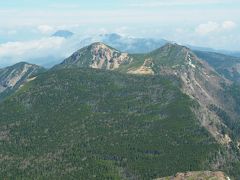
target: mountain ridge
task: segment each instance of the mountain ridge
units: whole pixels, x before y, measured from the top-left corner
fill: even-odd
[[[197,56],[193,51],[187,47],[176,44],[168,43],[162,47],[146,54],[132,54],[122,53],[115,49],[100,42],[99,41],[77,51],[71,56],[55,67],[53,69],[76,67],[87,68],[93,68],[118,71],[122,73],[144,75],[168,75],[180,78],[182,85],[182,91],[199,102],[201,109],[199,116],[199,120],[206,129],[214,136],[217,141],[224,144],[228,144],[232,141],[229,134],[222,134],[221,129],[225,127],[225,123],[223,122],[222,117],[219,117],[210,107],[214,106],[221,109],[225,109],[228,114],[230,114],[230,119],[234,119],[239,116],[233,108],[234,106],[229,106],[229,104],[236,103],[232,97],[225,98],[225,86],[231,86],[231,82],[227,79],[223,77],[204,61]]]
[[[158,129],[166,123],[166,133],[161,140],[155,142],[155,134],[151,135],[155,143],[163,143],[166,134],[173,133],[173,129],[177,131],[181,129],[182,134],[177,136],[171,136],[170,144],[191,148],[200,144],[208,150],[201,149],[204,157],[193,161],[199,161],[198,165],[188,161],[191,165],[185,163],[182,169],[165,170],[159,171],[153,163],[150,175],[146,170],[146,166],[139,167],[136,163],[131,165],[138,170],[129,169],[122,165],[126,161],[126,153],[141,152],[141,148],[134,146],[119,158],[115,149],[113,154],[109,154],[108,148],[94,150],[95,155],[111,162],[110,166],[117,169],[124,168],[122,176],[127,177],[126,169],[130,170],[130,178],[149,177],[154,178],[167,176],[179,172],[208,169],[213,170],[223,170],[233,176],[238,177],[239,168],[240,138],[238,121],[240,104],[238,86],[232,87],[234,83],[224,77],[187,47],[169,43],[154,51],[144,54],[132,54],[124,53],[101,42],[97,42],[78,50],[60,64],[47,71],[26,84],[20,90],[1,105],[2,111],[2,122],[7,123],[4,119],[14,119],[15,114],[8,107],[19,109],[19,117],[27,117],[28,121],[15,131],[21,131],[32,122],[32,118],[39,124],[46,114],[52,128],[56,128],[54,123],[69,124],[64,121],[72,120],[76,128],[80,128],[79,124],[89,122],[97,125],[89,125],[92,132],[101,131],[101,124],[96,117],[110,120],[105,124],[112,130],[122,125],[111,124],[116,120],[120,122],[125,119],[130,121],[126,132],[130,132],[132,120],[144,119],[145,126],[144,133],[150,128],[153,132],[162,132],[157,129],[153,130],[150,124],[162,119],[169,120],[159,124]],[[144,152],[148,157],[163,157],[160,151],[153,148]],[[81,126],[81,131],[72,131],[70,127],[66,128],[69,137],[74,137],[86,128]],[[101,139],[109,145],[109,136],[105,134]],[[50,141],[49,136],[44,136],[37,125],[34,129]],[[95,147],[101,147],[101,144],[95,144],[96,137],[91,137]],[[194,157],[193,153],[185,149],[191,157],[184,157],[189,160]],[[188,139],[197,136],[204,139],[197,141]],[[190,126],[195,126],[197,132],[192,132]],[[61,150],[67,154],[75,150]],[[2,137],[6,142],[6,137],[16,137],[9,135]],[[60,126],[56,132],[59,133],[63,130]],[[190,137],[184,133],[189,132],[193,133]],[[63,143],[71,147],[69,143],[73,141]],[[139,156],[135,160],[130,162],[138,162]],[[33,161],[34,167],[39,167]],[[92,145],[89,151],[93,152]],[[28,144],[33,144],[31,139]],[[89,159],[89,154],[84,153]],[[104,154],[110,155],[103,158]],[[138,133],[134,131],[134,137]],[[166,163],[174,163],[174,160]],[[35,108],[37,112],[32,112]],[[40,126],[46,128],[44,124]],[[114,140],[119,143],[118,139]],[[36,138],[33,134],[30,135]]]

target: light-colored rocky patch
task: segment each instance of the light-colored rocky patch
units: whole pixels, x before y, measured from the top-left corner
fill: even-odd
[[[145,60],[143,65],[136,69],[129,69],[128,72],[130,74],[135,74],[150,75],[154,75],[154,71],[152,69],[153,64],[151,59],[147,59]]]
[[[36,79],[38,77],[34,77],[27,79],[27,82],[30,82]]]
[[[37,77],[32,77],[34,78],[30,78],[26,80],[26,82],[30,82],[35,80]],[[24,85],[26,83],[22,84],[19,86],[19,89],[21,89]]]
[[[177,173],[175,176],[167,177],[154,179],[157,180],[229,180],[231,179],[222,172],[218,171],[219,172],[204,171],[200,171],[198,172],[193,172]]]
[[[15,72],[17,71],[14,70],[9,76],[9,80],[8,78],[7,84],[9,87],[13,87],[18,83],[29,69],[30,67],[31,69],[32,65],[26,64],[25,64],[22,71]],[[17,73],[15,74],[13,76],[13,73]]]
[[[191,56],[190,56],[189,52],[187,52],[185,60],[186,60],[187,64],[188,65],[193,68],[197,68],[196,67],[192,62]]]
[[[130,58],[127,53],[122,53],[116,50],[112,49],[101,43],[96,43],[93,47],[91,51],[93,57],[93,61],[91,65],[90,66],[91,68],[100,69],[114,70],[119,68],[119,67],[123,62],[130,61]]]
[[[238,141],[237,144],[238,149],[240,150],[240,141]]]

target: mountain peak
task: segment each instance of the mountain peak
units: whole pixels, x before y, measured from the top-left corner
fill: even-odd
[[[20,62],[19,62],[13,65],[14,66],[19,66],[28,65],[32,66],[36,66],[38,65],[27,63],[29,62],[22,61]]]
[[[192,51],[190,49],[184,46],[180,45],[176,43],[166,43],[165,45],[158,49],[174,49],[172,48],[181,50],[183,49],[185,50]]]
[[[32,64],[27,62],[21,61],[23,62],[19,62],[11,66],[9,66],[5,68],[2,68],[6,70],[7,69],[12,69],[19,70],[25,68],[29,69],[27,68],[45,69],[44,68],[35,64]]]
[[[90,45],[88,47],[92,49],[95,48],[109,49],[116,51],[119,51],[114,48],[109,46],[102,42],[95,42]]]
[[[198,59],[194,53],[188,48],[184,46],[179,45],[175,43],[167,43],[167,44],[160,48],[155,50],[148,54],[155,60],[157,64],[159,60],[161,60],[159,63],[163,64],[161,65],[174,66],[178,66],[185,65],[190,63],[191,65],[192,60],[195,61],[195,60],[198,61]],[[192,67],[194,67],[193,65]]]
[[[95,42],[89,45],[90,47],[97,46],[102,46],[107,47],[107,45],[102,42]]]
[[[92,44],[75,52],[73,55],[66,59],[59,65],[53,68],[58,68],[79,67],[92,68],[101,69],[106,69],[110,70],[117,69],[122,63],[130,60],[130,58],[127,53],[122,53],[119,51],[101,42],[96,42]]]

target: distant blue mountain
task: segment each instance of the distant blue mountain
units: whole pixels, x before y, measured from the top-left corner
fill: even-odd
[[[87,46],[88,45],[95,42],[102,42],[111,46],[123,52],[134,53],[147,53],[152,51],[163,46],[167,43],[169,42],[169,41],[162,39],[143,38],[139,38],[126,36],[122,36],[118,34],[114,33],[110,33],[112,34],[102,34],[94,37],[90,37],[85,39],[80,42],[81,46],[79,44],[79,47]]]
[[[68,38],[73,36],[75,34],[73,32],[65,30],[60,30],[56,32],[51,36],[55,37],[59,37]]]

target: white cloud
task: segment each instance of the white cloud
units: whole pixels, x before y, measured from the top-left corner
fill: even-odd
[[[41,25],[36,28],[43,34],[48,34],[53,32],[54,30],[54,28],[48,25]]]
[[[237,26],[235,22],[231,21],[224,21],[222,24],[222,28],[227,30],[231,30],[235,28]]]
[[[10,42],[3,44],[0,45],[0,57],[16,55],[17,56],[21,56],[27,54],[36,54],[42,53],[42,51],[55,49],[61,46],[61,45],[64,41],[64,39],[62,38],[57,38],[53,37],[55,38],[44,38],[39,40],[24,42]]]
[[[201,35],[205,35],[209,33],[218,31],[220,27],[218,23],[209,21],[209,22],[205,24],[201,24],[195,29],[196,33],[200,34]]]
[[[51,38],[43,38],[39,40],[30,41],[24,42],[10,42],[2,44],[0,44],[0,54],[1,64],[11,64],[15,63],[19,61],[27,61],[31,60],[38,59],[38,60],[45,57],[64,57],[65,55],[65,48],[63,48],[63,46],[66,40],[63,38],[53,37],[49,37]],[[39,64],[46,63],[44,62],[33,62]]]
[[[227,30],[231,30],[235,28],[236,27],[236,23],[232,21],[225,21],[221,23],[219,23],[210,21],[207,23],[198,25],[195,30],[196,33],[200,35],[206,35],[210,33],[214,33],[225,32]]]

